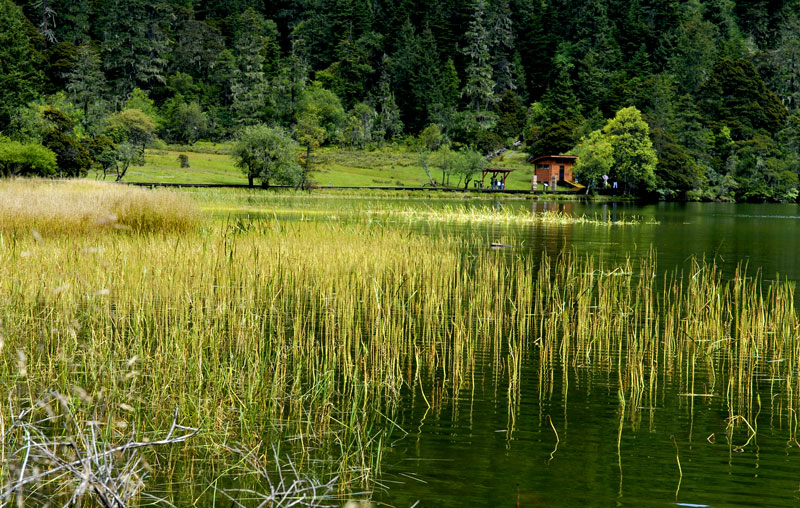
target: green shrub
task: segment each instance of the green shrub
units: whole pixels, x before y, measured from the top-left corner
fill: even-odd
[[[62,175],[72,177],[85,176],[92,164],[92,160],[86,148],[74,137],[64,132],[56,130],[53,130],[45,134],[42,141],[43,145],[51,150],[56,154],[58,167],[59,171]]]
[[[55,153],[49,149],[39,144],[25,144],[14,141],[0,141],[0,176],[55,176],[57,167]]]

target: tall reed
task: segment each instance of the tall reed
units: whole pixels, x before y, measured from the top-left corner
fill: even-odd
[[[410,398],[434,411],[458,410],[458,400],[471,396],[484,372],[496,396],[507,394],[512,432],[525,382],[536,382],[541,399],[550,397],[556,376],[578,368],[602,371],[615,379],[627,418],[635,419],[642,403],[655,401],[666,384],[678,384],[691,395],[702,385],[724,397],[732,422],[753,421],[758,408],[755,375],[768,370],[786,407],[797,407],[799,347],[792,283],[766,283],[743,267],[728,281],[715,264],[699,259],[661,280],[656,277],[656,254],[609,266],[602,258],[566,252],[538,259],[476,247],[474,242],[444,235],[426,236],[378,223],[343,225],[328,221],[286,222],[274,219],[238,219],[211,223],[181,235],[162,232],[121,235],[17,235],[14,241],[0,240],[1,395],[30,392],[32,387],[54,388],[63,393],[88,393],[105,414],[126,414],[138,428],[168,427],[176,408],[209,444],[280,442],[291,449],[296,467],[336,472],[344,485],[374,487],[389,433],[403,433],[395,419],[399,405]],[[698,361],[712,366],[702,384],[696,379]]]

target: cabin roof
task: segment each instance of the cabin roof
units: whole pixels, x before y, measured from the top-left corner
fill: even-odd
[[[570,155],[542,155],[538,156],[531,160],[531,163],[535,164],[539,161],[548,160],[566,160],[574,162],[578,157]]]

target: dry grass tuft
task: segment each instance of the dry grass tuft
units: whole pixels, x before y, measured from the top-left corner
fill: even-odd
[[[164,190],[154,191],[108,183],[83,180],[68,180],[64,181],[15,179],[0,182],[0,232],[18,232],[35,230],[43,234],[78,234],[108,230],[127,230],[136,232],[159,231],[178,231],[190,229],[197,223],[198,210],[189,197],[172,191]]]

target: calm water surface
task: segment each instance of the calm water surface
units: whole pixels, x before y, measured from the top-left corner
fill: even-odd
[[[708,377],[693,389],[680,379],[665,379],[653,406],[621,409],[616,386],[616,375],[587,365],[561,373],[545,391],[541,391],[533,357],[524,366],[520,403],[509,406],[507,394],[493,383],[489,370],[472,397],[468,394],[436,411],[410,395],[400,423],[411,434],[390,448],[384,460],[386,490],[377,498],[394,506],[409,506],[418,500],[421,506],[542,507],[602,506],[800,506],[800,447],[790,440],[785,412],[769,405],[774,396],[767,382],[762,384],[764,406],[758,420],[758,436],[748,444],[745,431],[726,434],[728,412],[721,386],[711,386]],[[503,225],[478,226],[486,242],[501,241],[522,252],[556,254],[564,249],[597,254],[612,262],[646,255],[651,248],[657,253],[660,271],[682,268],[693,255],[716,259],[730,275],[738,262],[746,262],[751,270],[761,269],[766,278],[800,279],[800,265],[796,256],[800,233],[800,208],[796,205],[692,204],[661,203],[650,205],[496,201],[498,207],[527,207],[614,218],[635,216],[660,222],[635,226],[603,227],[579,225],[510,227]],[[473,234],[477,226],[459,226],[448,229]],[[715,397],[688,397],[687,392],[716,393]],[[682,471],[680,475],[676,455],[676,444]]]
[[[666,203],[641,206],[628,203],[586,203],[570,202],[554,203],[507,200],[494,202],[493,206],[500,208],[524,208],[536,211],[560,211],[571,214],[614,219],[637,217],[644,223],[636,226],[605,227],[586,225],[530,225],[519,227],[500,225],[447,226],[450,231],[459,230],[470,234],[477,230],[483,233],[488,241],[510,240],[515,248],[539,254],[544,251],[554,256],[564,249],[574,249],[580,252],[602,255],[609,261],[622,260],[646,255],[651,247],[657,253],[660,269],[665,271],[681,266],[693,255],[715,259],[731,272],[738,262],[747,262],[751,268],[760,268],[768,279],[779,273],[784,278],[800,280],[800,263],[796,254],[800,245],[800,206],[793,204]],[[487,206],[486,200],[481,202],[464,202],[460,206]],[[660,224],[643,224],[648,221],[656,221]]]

